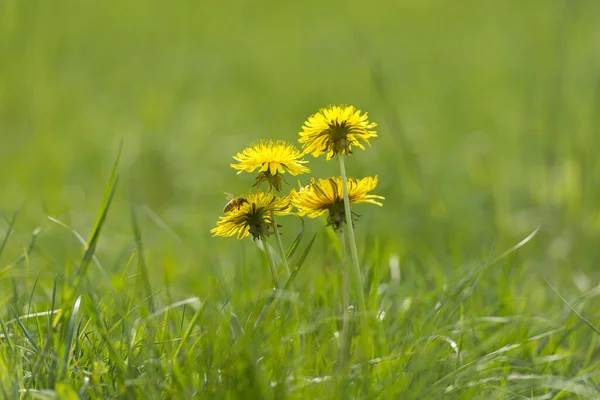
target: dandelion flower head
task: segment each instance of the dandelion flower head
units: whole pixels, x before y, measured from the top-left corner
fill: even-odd
[[[296,207],[300,216],[307,216],[311,218],[317,217],[328,211],[328,224],[333,226],[334,230],[338,230],[345,221],[345,212],[342,181],[341,177],[331,177],[327,179],[320,179],[316,180],[313,178],[308,186],[292,191],[292,205]],[[377,176],[358,179],[352,178],[348,179],[348,191],[350,204],[365,203],[369,203],[381,206],[383,204],[379,201],[385,198],[377,195],[367,194],[377,186],[378,180]]]
[[[238,170],[238,174],[244,172],[252,172],[258,169],[258,175],[255,181],[255,187],[263,182],[269,182],[269,190],[274,186],[278,191],[282,191],[283,174],[287,172],[294,176],[311,171],[302,164],[309,162],[302,159],[302,152],[292,145],[284,141],[263,140],[245,149],[232,157],[238,162],[230,164],[232,168]]]
[[[251,235],[256,239],[262,234],[268,235],[273,223],[271,214],[280,215],[284,215],[290,213],[292,209],[291,202],[291,196],[277,196],[270,192],[259,192],[255,193],[249,193],[241,197],[246,200],[238,202],[236,207],[232,207],[225,215],[220,217],[216,227],[211,230],[212,236],[230,237],[237,234],[237,238],[241,239]]]
[[[377,137],[376,131],[372,130],[377,124],[368,121],[368,113],[363,114],[353,106],[335,105],[319,110],[316,114],[310,116],[303,126],[299,141],[303,146],[303,150],[306,154],[311,153],[315,157],[325,153],[328,160],[339,154],[352,154],[351,150],[354,145],[362,150],[366,149],[361,142],[363,142],[370,146],[369,138]]]

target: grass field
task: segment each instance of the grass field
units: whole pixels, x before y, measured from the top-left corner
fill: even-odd
[[[590,0],[386,1],[216,2],[124,0],[99,2],[3,0],[0,4],[0,393],[6,398],[76,399],[81,398],[226,398],[543,399],[600,398],[600,248],[600,2]],[[322,219],[304,219],[304,235],[290,264],[300,267],[291,291],[254,326],[273,286],[263,253],[252,239],[216,238],[210,235],[226,201],[224,194],[249,191],[254,179],[229,167],[233,155],[261,137],[296,141],[305,118],[328,104],[352,104],[368,113],[379,134],[366,151],[356,150],[347,162],[350,177],[379,176],[376,193],[385,197],[383,208],[358,204],[356,230],[367,313],[353,316],[351,354],[346,363],[339,358],[343,308],[339,241]],[[297,216],[279,219],[284,246],[291,247],[303,225]],[[314,177],[338,175],[337,163],[306,155]]]

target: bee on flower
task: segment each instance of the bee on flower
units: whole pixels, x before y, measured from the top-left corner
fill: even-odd
[[[243,196],[238,197],[238,199],[242,198],[246,201],[241,201],[229,209],[226,206],[225,215],[220,217],[216,227],[211,230],[214,236],[229,237],[233,236],[237,234],[237,238],[241,239],[251,235],[255,240],[261,237],[261,235],[268,236],[273,227],[273,215],[285,215],[290,213],[292,209],[290,196],[277,196],[270,192],[259,192],[255,193],[249,193]]]
[[[223,213],[227,213],[235,209],[239,210],[244,203],[248,203],[248,202],[245,196],[237,196],[237,197],[229,193],[226,193],[228,202],[227,202],[225,206],[224,205]]]
[[[294,176],[311,171],[305,165],[308,161],[302,160],[302,152],[292,145],[284,141],[262,140],[260,142],[249,147],[238,153],[233,158],[238,162],[230,164],[231,167],[238,170],[238,174],[245,172],[253,172],[258,168],[258,176],[256,177],[254,186],[258,186],[263,182],[268,182],[269,186],[269,192],[273,188],[282,192],[282,185],[285,180],[284,175],[286,172]]]
[[[336,155],[351,155],[353,146],[365,150],[363,142],[370,146],[369,138],[377,137],[376,131],[372,130],[378,124],[368,121],[368,113],[361,114],[361,110],[357,110],[354,106],[334,105],[321,109],[315,114],[309,117],[302,127],[302,132],[299,133],[299,141],[302,145],[305,154],[311,153],[315,157],[325,153],[328,161]]]
[[[311,179],[309,186],[300,188],[298,191],[293,190],[291,194],[292,198],[292,205],[298,209],[298,215],[314,218],[328,212],[327,224],[333,226],[334,230],[338,231],[346,220],[346,215],[341,177],[331,177],[327,179]],[[365,203],[369,203],[382,206],[382,203],[378,200],[383,200],[384,197],[368,193],[377,186],[378,180],[377,176],[358,179],[352,178],[348,179],[348,192],[350,204]]]

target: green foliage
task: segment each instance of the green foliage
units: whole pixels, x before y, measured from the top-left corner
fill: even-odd
[[[600,398],[599,282],[600,126],[600,2],[564,0],[457,2],[428,1],[212,3],[127,0],[98,2],[4,0],[0,4],[0,395],[5,398],[69,399],[138,398],[456,398],[467,399],[510,398]],[[367,311],[360,336],[359,316],[353,314],[349,363],[338,364],[343,309],[339,243],[322,221],[278,218],[293,277],[275,302],[269,272],[253,240],[212,238],[209,233],[226,201],[223,192],[242,193],[254,182],[228,167],[232,155],[257,138],[295,139],[305,117],[331,102],[357,105],[379,124],[372,148],[349,156],[348,176],[379,175],[377,193],[386,197],[382,208],[356,206],[356,231]],[[336,165],[308,157],[314,177],[338,174]]]

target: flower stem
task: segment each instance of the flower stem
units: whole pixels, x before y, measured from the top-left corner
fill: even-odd
[[[273,210],[271,213],[271,218],[276,238],[276,241],[278,245],[279,251],[286,274],[286,278],[289,280],[291,276],[289,265],[286,254],[276,220],[276,216]],[[293,305],[293,310],[294,316],[298,325],[300,324],[300,320],[297,302],[294,298]],[[293,282],[290,286],[291,291],[294,296],[296,295],[296,291]],[[294,344],[296,345],[296,341]]]
[[[273,292],[262,309],[254,325],[254,330],[258,327],[262,321],[268,310],[270,305],[279,298],[279,287],[276,269],[274,263],[271,253],[270,253],[267,241],[267,237],[265,233],[264,228],[262,228],[259,233],[260,238],[263,245],[263,248],[266,255],[272,276],[273,282]]]
[[[339,360],[340,366],[345,365],[349,354],[349,343],[350,345],[349,330],[350,294],[347,258],[347,246],[342,232],[340,232],[339,237],[342,244],[342,260],[343,282],[343,316],[342,337],[339,355]]]
[[[288,262],[283,244],[276,220],[275,212],[271,210],[271,218],[279,251],[286,274],[286,278],[290,278],[291,274]]]
[[[358,300],[358,312],[362,315],[366,312],[366,307],[361,276],[361,272],[356,243],[352,221],[352,217],[348,192],[348,187],[344,160],[345,156],[343,154],[338,156],[340,164],[344,200],[345,212],[347,227],[344,231],[348,239],[352,260],[353,261],[352,276],[353,282]]]
[[[261,231],[260,234],[260,238],[263,245],[264,251],[266,255],[272,276],[273,281],[273,285],[276,290],[279,288],[279,284],[278,280],[277,273],[273,258],[268,245],[265,233]]]

